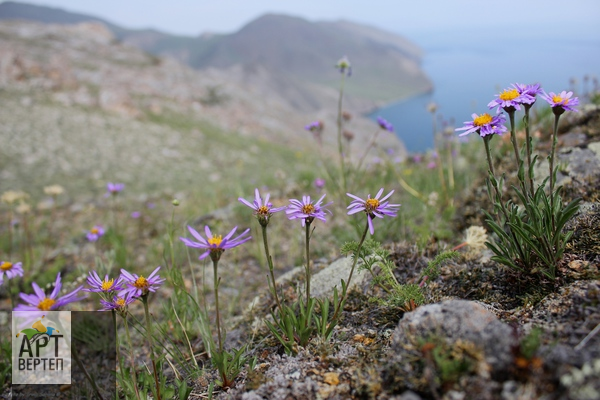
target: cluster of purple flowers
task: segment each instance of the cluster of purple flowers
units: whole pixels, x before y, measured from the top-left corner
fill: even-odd
[[[572,97],[574,92],[568,92],[564,91],[558,94],[552,92],[548,93],[542,90],[539,84],[531,84],[527,85],[516,83],[495,96],[497,97],[487,105],[491,109],[496,108],[496,115],[493,116],[487,113],[481,114],[472,114],[472,120],[465,122],[463,127],[455,129],[458,131],[465,131],[458,136],[463,136],[476,131],[482,138],[491,135],[500,135],[506,132],[507,128],[504,125],[506,119],[501,112],[503,110],[510,114],[524,106],[526,110],[534,104],[538,95],[549,103],[553,110],[554,114],[560,115],[565,111],[578,111],[573,107],[578,105],[579,101],[577,97]]]
[[[325,193],[316,201],[311,200],[311,196],[303,196],[301,200],[297,199],[289,199],[289,206],[274,207],[270,201],[270,193],[263,200],[258,189],[255,189],[255,197],[253,202],[241,198],[237,200],[254,211],[254,215],[263,226],[267,226],[272,215],[277,212],[285,210],[288,220],[300,219],[303,227],[317,219],[326,222],[327,213],[331,214],[331,211],[326,208],[334,202],[323,204]],[[213,235],[209,227],[205,226],[205,238],[193,228],[188,226],[189,231],[196,241],[183,237],[179,239],[188,247],[203,249],[207,250],[199,256],[200,261],[210,255],[218,260],[221,254],[226,250],[240,245],[250,240],[252,236],[246,236],[249,232],[249,228],[233,239],[237,227],[235,227],[224,237]],[[374,198],[370,198],[370,194],[365,201],[354,195],[347,193],[353,200],[348,208],[348,216],[364,210],[367,215],[370,233],[374,233],[372,218],[381,218],[388,216],[394,217],[399,204],[390,204],[387,200],[394,192],[393,190],[380,200],[383,191],[383,187]]]

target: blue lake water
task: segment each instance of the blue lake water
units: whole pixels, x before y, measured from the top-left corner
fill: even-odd
[[[461,127],[463,122],[471,119],[471,114],[487,112],[487,104],[501,91],[512,83],[540,83],[547,92],[559,92],[563,90],[574,90],[578,96],[592,88],[592,77],[600,78],[600,37],[595,35],[582,38],[564,38],[498,39],[492,44],[484,38],[475,39],[466,37],[456,38],[428,38],[419,43],[425,51],[422,67],[433,82],[434,92],[395,103],[374,112],[369,116],[374,119],[379,115],[393,124],[397,135],[405,144],[409,152],[422,152],[433,147],[432,116],[425,107],[433,101],[438,105],[438,127],[441,120],[456,127]],[[572,78],[576,79],[575,88],[569,83]],[[586,74],[589,78],[585,88],[583,82]]]

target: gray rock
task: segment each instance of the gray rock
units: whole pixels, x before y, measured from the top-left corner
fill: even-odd
[[[424,339],[433,335],[444,338],[448,343],[454,343],[458,340],[467,341],[473,343],[475,347],[482,351],[486,362],[491,368],[493,372],[506,371],[513,362],[512,347],[518,343],[511,328],[506,324],[498,320],[496,316],[481,305],[472,301],[460,300],[449,300],[441,303],[427,305],[419,307],[416,311],[405,314],[392,336],[392,348],[397,356],[401,356],[405,349],[414,347],[418,339]]]

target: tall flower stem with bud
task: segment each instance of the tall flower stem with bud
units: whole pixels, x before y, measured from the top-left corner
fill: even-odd
[[[346,57],[339,60],[336,66],[340,71],[341,75],[341,80],[338,100],[337,127],[337,134],[338,150],[340,158],[340,165],[343,185],[342,188],[343,192],[347,191],[347,182],[345,162],[342,137],[343,137],[343,107],[342,109],[344,91],[345,79],[346,75],[350,75],[351,71],[350,63]]]

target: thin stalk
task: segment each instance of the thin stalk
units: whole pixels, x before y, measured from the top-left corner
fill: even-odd
[[[340,158],[340,163],[343,185],[343,193],[347,192],[347,187],[346,174],[345,163],[343,151],[342,134],[342,126],[343,122],[342,111],[342,104],[344,89],[345,78],[345,74],[342,73],[341,83],[339,96],[338,103],[338,108],[337,125],[338,133],[337,137],[338,141],[338,150]]]
[[[455,185],[454,174],[453,165],[452,146],[453,142],[449,141],[447,146],[448,168],[448,173],[449,187],[451,192],[455,191],[454,190]]]
[[[527,166],[527,177],[529,185],[530,195],[532,198],[534,195],[534,185],[531,172],[532,170],[532,161],[531,159],[532,153],[529,118],[529,113],[531,105],[524,104],[525,113],[524,120],[525,124],[526,144]]]
[[[15,303],[13,295],[12,284],[11,279],[7,279],[7,288],[11,303],[11,308],[13,311],[15,307]]]
[[[263,240],[263,243],[268,264],[269,271],[273,289],[273,294],[276,301],[277,306],[282,316],[283,314],[282,307],[278,296],[277,291],[274,274],[274,269],[271,255],[270,255],[267,236],[267,226],[261,224]]]
[[[348,289],[350,286],[351,281],[355,267],[359,258],[358,255],[359,255],[367,233],[369,229],[368,219],[356,251],[354,255],[354,259],[349,276],[342,294],[342,300],[338,304],[331,319],[330,323],[336,321],[341,310],[347,299],[348,293]]]
[[[555,216],[554,207],[554,188],[556,177],[554,170],[554,160],[557,142],[558,123],[559,123],[560,114],[555,114],[555,119],[553,133],[553,139],[550,157],[549,158],[550,196],[551,207],[552,223],[552,232],[555,232],[556,228]]]
[[[222,353],[223,351],[223,347],[221,335],[220,317],[219,304],[218,289],[220,281],[217,274],[218,266],[218,260],[213,260],[214,282],[215,301],[216,313],[217,333],[219,345],[219,352]]]
[[[116,344],[115,342],[116,355],[119,363],[120,369],[121,380],[124,381],[124,370],[123,361],[120,352],[120,342],[117,329],[117,325],[116,312],[113,308],[112,313],[113,323],[115,334],[115,338]]]
[[[511,134],[511,142],[513,146],[515,154],[515,158],[517,162],[517,169],[520,168],[521,162],[521,158],[520,158],[518,146],[516,138],[515,127],[514,117],[515,111],[513,110],[511,111],[507,111],[509,115]]]
[[[160,387],[156,363],[155,353],[154,352],[153,333],[148,306],[148,294],[141,296],[142,301],[144,305],[147,334],[148,343],[150,347],[150,351],[151,359],[153,367],[153,371],[155,382],[157,396],[158,400],[161,400]]]
[[[175,262],[174,257],[174,249],[173,251],[174,246],[173,235],[174,232],[173,227],[174,218],[175,206],[173,206],[169,229],[169,240],[170,252],[171,264],[171,268],[174,268]]]
[[[135,369],[135,365],[133,351],[133,347],[130,335],[129,327],[128,323],[127,316],[123,316],[126,333],[126,336],[130,350],[131,371],[131,375],[136,396],[137,399],[140,400],[140,397],[137,385],[137,381]]]
[[[306,304],[309,305],[310,295],[310,282],[311,278],[310,271],[310,260],[309,256],[310,252],[310,228],[312,221],[307,219],[305,222],[305,239],[306,261],[306,267],[305,271],[306,281]]]

